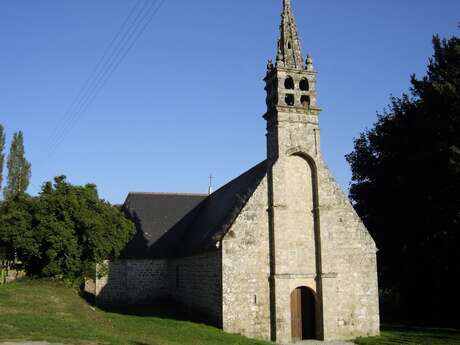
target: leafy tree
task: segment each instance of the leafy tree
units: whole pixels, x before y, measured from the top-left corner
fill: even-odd
[[[55,177],[54,183],[49,182],[44,185],[39,196],[34,199],[21,193],[6,200],[0,210],[0,239],[16,250],[19,258],[25,265],[27,272],[31,275],[41,277],[50,277],[79,282],[83,277],[94,277],[96,264],[101,263],[108,259],[116,258],[134,233],[134,226],[118,208],[100,199],[95,185],[75,186],[67,183],[65,176]]]
[[[33,220],[33,198],[26,195],[19,194],[12,197],[1,204],[0,209],[0,243],[2,242],[7,245],[8,248],[14,248],[20,259],[26,262],[30,262],[31,259],[35,257],[40,257],[39,248],[36,235],[32,228]]]
[[[0,123],[0,192],[2,188],[3,177],[4,157],[5,139],[5,135],[3,126]]]
[[[402,321],[422,323],[455,323],[459,306],[457,286],[454,282],[460,274],[460,257],[458,247],[460,243],[460,38],[454,37],[445,41],[436,36],[433,38],[434,56],[429,62],[427,75],[423,79],[411,78],[411,94],[392,99],[389,107],[379,118],[373,128],[363,133],[355,141],[354,151],[346,156],[353,173],[350,194],[357,211],[363,219],[377,243],[384,318],[397,317]]]
[[[5,139],[5,135],[4,128],[0,123],[0,193],[2,189],[3,177],[4,157]],[[0,255],[0,260],[6,257],[6,245],[2,240],[0,236],[0,251],[3,251]],[[1,271],[1,266],[0,269]]]
[[[23,134],[21,131],[14,133],[7,164],[8,170],[8,182],[4,192],[5,196],[5,199],[20,194],[25,193],[28,187],[31,174],[31,164],[26,160],[25,155]]]

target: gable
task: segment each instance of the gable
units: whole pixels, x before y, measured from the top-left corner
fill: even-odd
[[[215,248],[217,242],[221,240],[232,225],[267,173],[267,161],[263,161],[230,182],[212,194],[200,205],[200,209],[193,221],[184,233],[182,239],[178,244],[177,250],[180,255],[190,255],[198,252]]]
[[[134,237],[127,245],[121,256],[124,259],[139,259],[177,257],[185,256],[215,248],[215,244],[223,237],[267,172],[267,162],[263,161],[225,185],[210,195],[171,194],[151,193],[130,193],[124,205],[127,216],[135,223],[137,232]]]

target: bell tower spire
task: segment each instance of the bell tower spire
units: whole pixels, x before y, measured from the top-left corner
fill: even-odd
[[[320,110],[317,105],[316,94],[316,73],[311,56],[304,58],[292,9],[291,0],[283,0],[283,4],[276,62],[268,61],[265,83],[267,110],[264,115],[267,125],[267,160],[269,168],[267,178],[270,254],[270,284],[272,339],[282,343],[297,339],[289,328],[292,322],[285,310],[291,306],[285,298],[300,281],[297,277],[302,277],[301,285],[306,286],[317,294],[316,314],[322,316],[322,269],[319,221],[319,210],[318,167],[322,166],[320,146],[319,116]],[[317,320],[316,337],[322,339],[322,320],[320,316]]]
[[[292,11],[291,0],[283,0],[283,12],[281,16],[282,19],[280,27],[280,37],[278,43],[277,66],[282,67],[298,69],[303,69],[304,67],[303,56],[294,16]]]
[[[302,146],[304,150],[308,150],[309,155],[316,158],[320,156],[319,141],[319,130],[318,119],[320,111],[317,105],[316,92],[316,72],[310,54],[304,60],[301,49],[300,41],[292,9],[291,0],[283,0],[283,9],[281,17],[280,34],[277,53],[276,64],[269,60],[267,67],[267,74],[264,80],[266,84],[265,89],[267,93],[267,111],[264,116],[267,121],[268,157],[269,161],[273,162],[280,158],[289,148]]]

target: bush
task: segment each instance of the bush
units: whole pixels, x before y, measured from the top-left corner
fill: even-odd
[[[44,185],[39,196],[35,198],[21,196],[5,202],[0,209],[0,239],[14,247],[28,274],[40,277],[50,277],[68,280],[76,282],[86,277],[93,277],[96,264],[101,264],[104,260],[116,258],[134,233],[134,224],[127,219],[119,209],[100,199],[95,185],[75,186],[67,183],[65,176],[55,177],[54,183],[49,182]]]

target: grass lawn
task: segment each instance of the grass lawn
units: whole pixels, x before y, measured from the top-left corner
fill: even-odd
[[[460,345],[460,331],[420,329],[411,329],[395,327],[383,327],[380,337],[359,338],[354,342],[359,345]]]
[[[93,308],[83,299],[79,296],[77,291],[57,282],[41,281],[33,281],[25,279],[9,284],[0,286],[0,341],[17,340],[25,340],[59,342],[77,344],[96,344],[171,345],[266,345],[271,343],[250,340],[240,336],[225,334],[220,330],[206,325],[151,316],[137,316],[112,313]]]
[[[273,343],[262,342],[224,333],[220,330],[206,325],[184,321],[179,321],[168,318],[168,313],[161,317],[140,311],[134,311],[131,315],[107,312],[92,307],[74,290],[58,282],[23,280],[0,286],[0,342],[11,340],[40,340],[76,344],[187,345],[268,345]],[[354,341],[359,345],[460,345],[460,332],[441,330],[422,330],[395,328],[384,328],[381,337],[361,338]],[[162,315],[161,311],[156,315]]]

